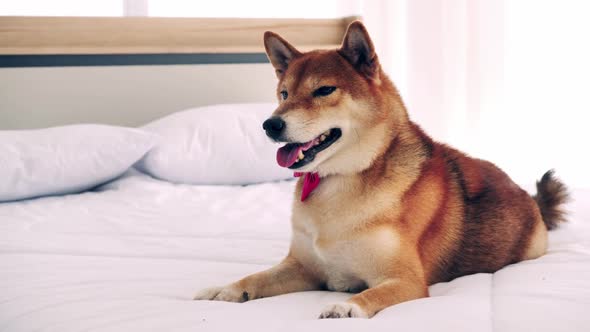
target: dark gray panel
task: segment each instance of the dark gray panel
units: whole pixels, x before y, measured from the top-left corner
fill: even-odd
[[[108,54],[86,55],[0,55],[0,67],[55,67],[78,66],[118,66],[141,65],[168,65],[191,64],[238,64],[261,63],[268,63],[268,59],[265,53],[214,53],[209,54]]]

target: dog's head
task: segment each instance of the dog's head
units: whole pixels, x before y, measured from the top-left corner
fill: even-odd
[[[381,69],[373,44],[364,26],[358,20],[349,26],[340,48],[335,50],[300,52],[277,34],[270,32],[265,32],[264,41],[267,54],[276,72],[278,79],[277,95],[280,104],[271,117],[264,122],[263,127],[269,137],[278,142],[287,142],[277,152],[277,161],[280,166],[303,172],[318,172],[322,175],[351,173],[361,171],[370,166],[374,159],[391,141],[396,119],[406,119],[405,111],[396,90]]]

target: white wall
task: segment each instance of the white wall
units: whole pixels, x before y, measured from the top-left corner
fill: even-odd
[[[136,126],[170,113],[190,107],[219,103],[266,102],[275,101],[276,77],[270,64],[222,64],[216,65],[119,66],[91,67],[2,68],[0,70],[0,129],[12,129],[35,128],[83,122],[102,123]]]

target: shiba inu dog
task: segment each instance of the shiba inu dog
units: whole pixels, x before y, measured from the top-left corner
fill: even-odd
[[[277,91],[280,106],[262,126],[273,140],[287,143],[276,152],[278,165],[293,169],[300,178],[296,186],[292,218],[292,242],[286,258],[276,266],[223,287],[204,289],[194,299],[240,302],[292,292],[324,289],[357,293],[345,302],[328,306],[320,314],[320,318],[371,317],[384,308],[398,303],[428,296],[428,285],[470,274],[482,272],[492,273],[509,264],[544,255],[547,245],[547,231],[566,219],[561,206],[568,198],[565,186],[549,170],[537,184],[537,194],[531,197],[494,164],[470,157],[448,146],[434,141],[410,120],[397,90],[381,68],[371,40],[362,22],[355,22],[350,25],[339,49],[302,53],[276,34],[268,31],[264,36],[266,51],[279,79]]]

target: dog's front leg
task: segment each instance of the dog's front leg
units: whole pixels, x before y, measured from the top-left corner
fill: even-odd
[[[411,279],[405,280],[396,278],[391,278],[384,281],[373,287],[351,297],[348,301],[331,305],[325,308],[322,312],[319,318],[346,318],[350,317],[365,318],[369,318],[373,316],[378,312],[387,307],[403,302],[428,296],[428,290],[426,285],[422,282],[412,281]]]
[[[194,298],[196,300],[213,300],[235,302],[243,302],[259,298],[268,297],[287,293],[311,290],[316,290],[320,288],[320,284],[297,260],[288,255],[280,264],[269,269],[249,276],[229,285],[222,287],[216,287],[205,289],[197,293]]]

